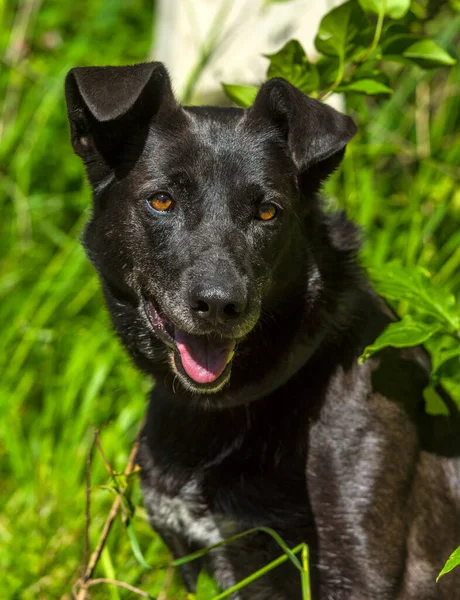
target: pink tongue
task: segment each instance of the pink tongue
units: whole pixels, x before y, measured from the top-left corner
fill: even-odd
[[[176,330],[175,335],[176,346],[180,354],[182,365],[188,376],[198,383],[209,383],[215,381],[221,374],[230,360],[235,346],[235,340],[213,340],[200,336],[190,335],[180,331]]]

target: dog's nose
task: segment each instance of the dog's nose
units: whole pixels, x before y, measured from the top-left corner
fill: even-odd
[[[189,296],[189,304],[195,314],[201,318],[215,324],[222,323],[235,319],[245,311],[247,304],[247,295],[245,290],[242,285],[235,285],[219,280],[202,282],[191,289]]]

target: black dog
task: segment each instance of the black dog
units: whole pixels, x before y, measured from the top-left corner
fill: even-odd
[[[388,351],[360,366],[356,358],[393,317],[362,276],[354,258],[358,247],[356,229],[342,214],[325,216],[318,195],[322,182],[337,167],[356,128],[350,118],[304,95],[281,78],[264,83],[251,109],[181,107],[174,99],[165,68],[159,62],[128,67],[75,68],[67,76],[66,93],[74,151],[83,159],[94,194],[94,211],[83,238],[87,252],[97,269],[115,327],[137,365],[156,379],[139,453],[145,502],[153,525],[177,557],[258,525],[273,528],[291,548],[303,542],[309,543],[313,600],[403,600],[460,599],[460,572],[452,572],[436,584],[436,576],[451,551],[460,543],[460,462],[451,456],[459,419],[433,421],[424,413],[422,394],[429,366],[422,350]],[[222,588],[227,588],[283,554],[279,547],[265,532],[257,532],[210,552],[207,562]],[[288,561],[231,597],[255,600],[295,600],[301,597],[299,572]],[[193,591],[200,566],[194,562],[183,569],[185,584]]]

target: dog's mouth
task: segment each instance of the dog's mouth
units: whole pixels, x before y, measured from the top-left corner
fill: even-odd
[[[167,345],[171,352],[170,359],[173,368],[184,381],[187,387],[199,392],[218,391],[230,378],[231,364],[236,349],[236,340],[209,335],[200,335],[190,334],[176,327],[172,321],[168,319],[154,301],[148,299],[146,308],[148,316],[157,336]]]

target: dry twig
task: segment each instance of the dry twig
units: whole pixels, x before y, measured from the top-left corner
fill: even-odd
[[[87,555],[89,551],[90,499],[91,480],[88,472],[90,469],[93,449],[98,440],[99,430],[96,429],[88,456],[87,465],[86,511],[85,548],[85,552],[84,571],[81,578],[76,581],[72,589],[75,600],[87,600],[87,589],[96,583],[108,583],[129,589],[148,598],[152,598],[149,594],[122,582],[116,582],[115,580],[97,579],[91,579],[95,568],[98,562],[114,521],[118,513],[122,502],[122,498],[119,494],[114,501],[104,525],[96,547],[91,556],[88,563],[86,564]],[[139,436],[138,436],[130,453],[124,474],[129,476],[135,469],[135,461],[139,444]]]
[[[99,429],[95,428],[92,441],[87,455],[86,474],[86,491],[85,489],[86,496],[85,519],[85,542],[83,563],[82,570],[82,577],[84,577],[86,570],[89,556],[90,540],[89,532],[91,519],[91,466],[94,447],[99,434]]]
[[[98,584],[108,584],[116,586],[122,588],[126,589],[140,596],[154,600],[152,596],[148,593],[136,587],[124,582],[106,578],[96,578],[98,579],[93,579],[87,582],[86,587],[88,588]]]

